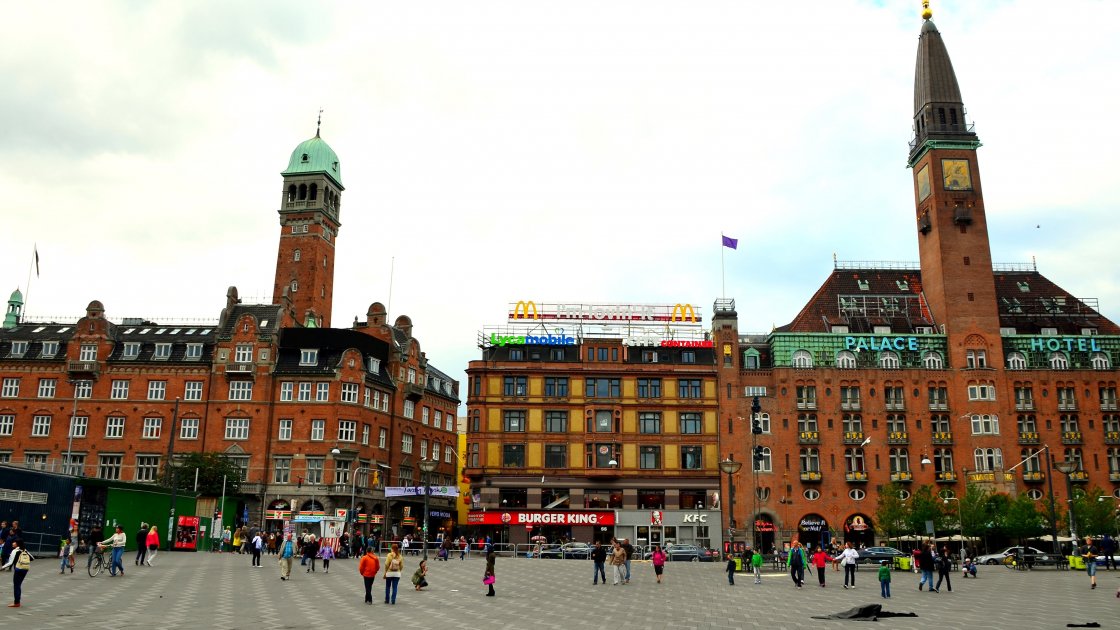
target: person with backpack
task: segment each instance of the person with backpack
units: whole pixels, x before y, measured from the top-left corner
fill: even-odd
[[[809,565],[809,560],[804,548],[799,541],[795,540],[792,545],[787,558],[787,564],[794,582],[799,589],[803,587],[805,568]]]
[[[7,607],[17,608],[21,607],[22,584],[28,574],[33,557],[24,547],[24,542],[20,539],[12,539],[13,547],[7,563],[3,565],[3,569],[13,568],[13,592],[14,602]]]

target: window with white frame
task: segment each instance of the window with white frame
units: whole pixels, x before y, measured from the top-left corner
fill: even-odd
[[[421,460],[427,459],[428,441],[421,439],[420,442],[420,453],[419,453]]]
[[[166,381],[158,380],[151,380],[149,383],[147,396],[148,400],[164,400],[166,397]]]
[[[844,350],[837,353],[836,360],[836,367],[842,369],[853,369],[857,367],[857,362],[855,354],[853,352]]]
[[[934,351],[926,351],[923,355],[922,361],[924,369],[943,369],[944,365],[944,359],[940,352]]]
[[[367,387],[363,387],[363,406],[367,408],[371,407],[371,389]]]
[[[202,400],[203,381],[186,381],[184,387],[184,401],[198,401]]]
[[[1060,370],[1064,370],[1069,369],[1069,359],[1063,352],[1054,352],[1049,356],[1049,361],[1051,369]]]
[[[409,368],[407,375],[407,382],[410,384],[416,384],[417,371],[413,368]]]
[[[367,357],[367,369],[369,373],[375,374],[379,373],[380,369],[380,359],[373,357]]]
[[[892,351],[882,351],[879,356],[879,366],[883,369],[899,369],[901,366],[901,361],[898,354]]]
[[[966,368],[971,369],[979,369],[987,367],[986,356],[986,351],[981,349],[971,349],[966,351]]]
[[[369,424],[363,424],[362,428],[361,439],[361,444],[364,446],[368,446],[370,437],[370,430],[371,428]]]
[[[124,400],[128,399],[130,382],[130,380],[116,379],[111,382],[111,398],[115,400]]]
[[[124,417],[114,416],[106,417],[106,429],[105,438],[118,439],[124,437],[125,419]]]
[[[79,351],[79,361],[87,362],[96,361],[97,359],[97,344],[81,344]]]
[[[100,455],[99,459],[98,474],[98,478],[109,480],[119,480],[120,478],[123,456],[121,455]]]
[[[406,433],[402,435],[402,453],[411,454],[413,451],[413,442],[414,440],[413,435]]]
[[[330,383],[326,382],[316,383],[316,402],[329,402],[329,395]]]
[[[56,356],[60,347],[58,341],[44,341],[42,344],[42,348],[39,356],[43,358],[48,358]]]
[[[84,438],[87,436],[88,426],[88,416],[76,416],[71,418],[70,432],[70,436],[76,438]]]
[[[134,359],[139,356],[141,348],[141,343],[137,342],[125,342],[123,346],[122,355],[122,359]]]
[[[148,482],[156,481],[158,474],[160,462],[160,455],[136,455],[136,472],[135,481]]]
[[[974,466],[977,471],[988,472],[1003,468],[1003,463],[1001,449],[997,448],[976,448],[974,451]]]
[[[434,418],[433,425],[436,429],[441,428],[443,420],[442,412],[438,409],[434,411]]]
[[[1090,365],[1093,370],[1107,370],[1111,368],[1111,363],[1107,354],[1103,353],[1093,353],[1090,358]]]
[[[10,350],[9,356],[14,357],[21,357],[25,355],[29,346],[29,341],[13,341]]]
[[[19,396],[20,378],[4,378],[0,387],[0,397],[9,398],[14,398]]]
[[[1007,356],[1007,363],[1008,369],[1015,370],[1023,370],[1027,369],[1027,359],[1021,352],[1010,352]]]
[[[38,397],[41,398],[54,398],[56,394],[57,384],[57,379],[51,378],[43,378],[39,380]]]
[[[996,400],[995,384],[986,382],[968,384],[968,396],[970,401],[992,401]]]
[[[449,443],[444,450],[444,459],[445,463],[452,463],[452,456],[453,448]]]
[[[388,434],[386,429],[380,427],[378,438],[378,447],[384,450],[387,446],[387,436]]]
[[[325,463],[325,458],[317,457],[310,457],[305,460],[307,478],[304,481],[310,484],[317,484],[322,483]]]
[[[170,357],[172,344],[170,343],[156,343],[153,358],[157,360],[166,360]]]
[[[435,461],[439,461],[441,453],[441,444],[437,441],[433,443],[431,448],[432,454],[431,459]]]
[[[15,414],[0,414],[0,436],[9,436],[13,435]]]
[[[359,385],[356,383],[341,383],[341,402],[347,403],[358,404],[358,399]]]
[[[811,352],[804,350],[796,350],[792,356],[792,367],[797,368],[813,368],[813,358]]]
[[[143,420],[142,439],[159,439],[161,432],[162,418],[156,417],[145,417]]]
[[[285,418],[279,420],[279,427],[278,440],[283,441],[289,441],[292,439],[293,427],[293,419]]]
[[[384,393],[382,397],[381,404],[381,412],[389,412],[389,407],[390,397],[388,393]]]
[[[200,360],[202,356],[203,344],[199,343],[189,343],[186,345],[185,360]]]
[[[404,417],[412,419],[414,418],[415,408],[415,402],[410,400],[405,400],[403,407],[403,413]]]
[[[430,415],[430,408],[426,406],[421,407],[422,415],[422,425],[429,425]]]
[[[288,381],[280,382],[280,395],[279,400],[282,402],[288,402],[294,400],[294,393],[295,383]]]
[[[286,484],[290,483],[291,475],[291,469],[292,457],[276,457],[274,460],[274,474],[273,483]]]
[[[74,382],[74,397],[81,399],[88,399],[92,397],[93,382],[90,380],[79,380]]]
[[[199,418],[182,418],[180,421],[180,439],[193,440],[198,439],[199,429]]]
[[[239,470],[239,480],[243,481],[247,480],[250,461],[250,456],[246,455],[226,455],[226,458]]]
[[[310,439],[313,441],[321,441],[325,439],[325,419],[313,419],[311,422],[311,426]]]
[[[84,476],[84,468],[86,456],[84,453],[70,453],[68,458],[64,453],[62,460],[62,470],[63,474],[79,476]]]
[[[239,400],[243,401],[252,400],[253,382],[249,381],[231,381],[229,385],[229,400]]]
[[[311,401],[312,386],[311,382],[300,382],[298,385],[298,391],[297,400],[303,402]]]
[[[762,472],[772,472],[772,450],[768,447],[763,447],[762,452],[762,458],[757,461],[756,470]]]
[[[234,359],[236,363],[251,363],[253,360],[254,348],[253,344],[238,344],[235,346]]]
[[[316,366],[318,363],[318,349],[301,349],[300,354],[300,360],[299,365],[304,366]]]
[[[52,416],[48,415],[33,415],[32,434],[33,437],[49,437],[51,424]]]
[[[998,435],[999,431],[998,416],[991,414],[974,414],[971,416],[972,432],[973,435]]]
[[[225,440],[247,440],[249,437],[249,432],[250,418],[226,418],[225,435]]]
[[[354,442],[356,438],[357,425],[356,421],[350,420],[339,420],[338,429],[338,440],[341,442]]]

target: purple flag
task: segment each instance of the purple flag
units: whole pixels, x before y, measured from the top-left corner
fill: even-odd
[[[722,238],[722,246],[737,250],[738,239],[732,238],[721,234]]]

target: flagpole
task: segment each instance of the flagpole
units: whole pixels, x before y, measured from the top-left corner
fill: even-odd
[[[37,244],[33,246],[33,253],[29,269],[28,277],[23,298],[23,302],[22,313],[25,318],[28,311],[27,307],[29,300],[30,286],[32,270],[34,270],[37,256]]]
[[[721,297],[726,300],[725,277],[725,264],[724,266],[725,252],[726,247],[723,242],[724,235],[721,230],[721,244],[720,248],[721,252]]]

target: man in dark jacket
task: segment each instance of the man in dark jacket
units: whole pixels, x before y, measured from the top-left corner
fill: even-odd
[[[634,551],[634,549],[627,538],[623,538],[621,546],[626,553],[625,566],[625,574],[624,583],[629,583],[631,575],[631,561]]]
[[[918,555],[918,563],[921,574],[921,579],[919,583],[919,591],[921,591],[924,583],[929,585],[929,592],[935,592],[933,577],[933,572],[935,568],[935,562],[932,544],[926,544],[921,549]]]
[[[594,574],[593,584],[598,584],[600,575],[604,585],[607,583],[605,571],[605,564],[607,553],[606,549],[602,546],[601,542],[596,541],[593,549],[591,553],[591,557],[594,563]]]
[[[139,566],[145,563],[146,557],[147,545],[146,543],[149,530],[149,524],[142,522],[135,539],[137,542],[137,554],[135,560],[135,565]]]

